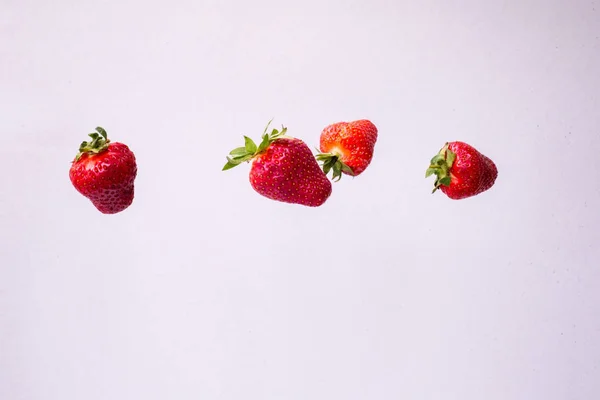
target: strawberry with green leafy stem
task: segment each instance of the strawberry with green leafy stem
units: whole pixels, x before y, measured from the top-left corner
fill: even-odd
[[[89,134],[91,141],[85,141],[81,143],[79,150],[70,168],[69,174],[71,182],[77,191],[90,200],[95,207],[103,214],[116,214],[126,209],[132,204],[134,197],[134,182],[137,175],[137,167],[135,155],[126,144],[109,141],[106,131],[102,127],[97,127],[96,132]]]
[[[245,145],[232,150],[228,156],[223,170],[228,170],[244,162],[252,162],[249,177],[250,183],[254,190],[263,196],[273,200],[312,207],[322,206],[332,193],[331,183],[321,169],[309,147],[302,140],[285,135],[288,128],[282,127],[281,131],[274,129],[268,134],[269,122],[262,136],[262,140],[258,146],[253,140],[244,135]]]
[[[329,125],[322,132],[320,138],[320,153],[316,155],[317,160],[321,161],[324,173],[327,174],[333,169],[332,179],[337,182],[341,177],[342,173],[351,176],[358,176],[368,167],[372,160],[375,146],[378,135],[378,131],[375,125],[369,120],[363,119],[350,122],[340,122]]]
[[[479,194],[491,188],[494,184],[497,178],[498,173],[497,168],[493,161],[470,145],[459,141],[446,143],[436,156],[432,158],[430,165],[426,172],[426,177],[436,175],[434,186],[433,193],[439,189],[450,198],[456,200],[471,197]]]

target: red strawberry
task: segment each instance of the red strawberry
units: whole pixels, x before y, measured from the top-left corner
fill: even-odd
[[[339,180],[342,173],[353,176],[358,176],[367,168],[371,161],[373,156],[374,148],[378,135],[378,131],[375,125],[368,120],[363,119],[351,122],[340,122],[327,126],[322,132],[320,138],[320,150],[322,153],[317,155],[317,159],[322,162],[323,171],[327,174],[333,168],[333,180]]]
[[[98,210],[105,214],[113,214],[123,211],[132,204],[134,197],[134,183],[137,173],[136,159],[132,151],[124,144],[116,142],[110,142],[104,129],[98,126],[95,133],[88,134],[93,139],[89,142],[83,141],[69,171],[70,179],[76,190],[89,199]]]
[[[267,133],[269,124],[262,135],[262,142],[258,146],[249,138],[245,136],[245,146],[237,148],[231,151],[223,170],[228,170],[246,161],[253,160],[249,176],[250,182],[254,190],[260,194],[270,199],[283,202],[299,204],[312,207],[319,207],[330,197],[332,190],[331,183],[320,168],[309,147],[303,141],[285,135],[287,128],[281,130],[273,129],[271,133]]]
[[[497,168],[493,161],[468,144],[456,141],[444,144],[445,145],[436,156],[432,158],[430,165],[426,172],[426,177],[436,174],[434,193],[438,188],[451,199],[462,199],[479,194],[491,188],[494,184],[498,174]]]

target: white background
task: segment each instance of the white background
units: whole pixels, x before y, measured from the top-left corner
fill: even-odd
[[[380,1],[152,1],[0,0],[0,400],[240,399],[591,400],[600,397],[600,274],[599,269],[600,145],[600,1]],[[242,144],[243,133],[256,139],[273,116],[275,126],[283,125],[314,148],[322,128],[333,122],[369,118],[380,128],[374,161],[363,175],[337,183],[327,204],[317,209],[272,202],[254,193],[248,181],[249,164],[221,173],[227,152]],[[119,215],[102,215],[71,186],[67,171],[80,143],[98,124],[135,151],[139,168],[134,205]],[[423,179],[428,161],[448,139],[468,141],[496,162],[500,173],[495,187],[480,196],[456,202],[431,192],[433,178]]]

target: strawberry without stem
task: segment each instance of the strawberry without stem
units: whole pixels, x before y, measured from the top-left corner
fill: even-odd
[[[134,181],[137,175],[137,166],[135,156],[131,150],[124,144],[110,141],[107,137],[106,131],[99,126],[94,133],[89,134],[91,141],[85,141],[81,143],[78,153],[73,161],[69,172],[70,180],[77,191],[90,200],[97,209],[104,214],[113,214],[123,211],[132,204],[134,197]]]
[[[286,136],[287,128],[283,127],[281,131],[273,129],[271,133],[267,133],[270,122],[263,133],[261,143],[257,146],[253,140],[245,136],[245,146],[236,148],[230,152],[223,170],[228,170],[244,162],[252,162],[249,179],[254,190],[263,196],[273,200],[313,207],[317,207],[323,204],[329,197],[332,191],[331,183],[320,168],[314,156],[308,146],[302,140]]]
[[[454,142],[446,143],[437,155],[431,159],[430,165],[426,172],[426,177],[436,175],[433,192],[439,189],[451,199],[462,199],[477,195],[491,188],[494,184],[498,174],[497,168],[493,161],[468,144],[463,142],[456,141]]]
[[[340,180],[342,173],[352,176],[358,176],[367,168],[372,159],[378,135],[378,131],[375,125],[371,121],[363,119],[351,122],[340,122],[327,126],[322,132],[320,138],[320,149],[321,153],[317,155],[317,159],[322,162],[323,171],[327,174],[333,169],[333,180]]]

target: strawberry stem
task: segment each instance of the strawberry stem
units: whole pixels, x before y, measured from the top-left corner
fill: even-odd
[[[438,154],[431,159],[429,167],[427,168],[425,176],[426,178],[432,175],[436,175],[436,178],[434,182],[434,188],[432,193],[435,193],[441,185],[449,186],[451,182],[451,168],[456,158],[456,154],[451,150],[449,148],[449,143],[446,143],[439,152]]]
[[[251,138],[244,136],[244,146],[233,149],[226,158],[227,158],[227,162],[222,169],[222,171],[228,170],[244,162],[249,161],[266,150],[272,142],[280,138],[285,137],[288,128],[282,126],[281,130],[274,129],[269,133],[267,132],[272,120],[268,122],[262,135],[262,140],[258,146]]]
[[[108,149],[110,141],[107,137],[106,131],[101,127],[97,127],[95,132],[88,135],[92,140],[88,142],[89,141],[83,141],[80,145],[79,150],[74,160],[77,161],[81,158],[83,154],[98,154]]]

